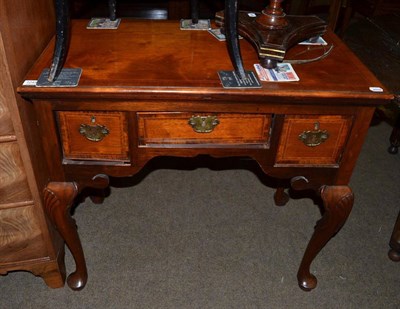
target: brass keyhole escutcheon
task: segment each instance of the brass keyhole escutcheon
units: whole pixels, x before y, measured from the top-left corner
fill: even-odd
[[[299,138],[306,146],[311,147],[315,147],[321,144],[326,141],[329,137],[329,134],[327,130],[322,130],[321,131],[319,122],[314,123],[314,130],[305,131],[300,134]]]
[[[200,133],[211,133],[220,122],[217,117],[218,116],[193,116],[189,119],[188,123],[193,129],[195,132]]]
[[[81,124],[79,128],[79,133],[84,136],[84,137],[90,141],[95,142],[99,142],[103,140],[110,133],[108,128],[105,126],[98,124],[96,124],[96,120],[95,116],[92,116],[90,122],[93,124]]]

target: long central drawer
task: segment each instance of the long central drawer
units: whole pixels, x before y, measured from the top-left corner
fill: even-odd
[[[268,146],[271,123],[271,115],[265,114],[246,114],[224,113],[193,113],[171,112],[163,112],[155,113],[141,112],[137,114],[138,120],[139,142],[139,146],[156,147],[170,147],[182,145],[199,144],[232,145],[244,145],[248,144]]]

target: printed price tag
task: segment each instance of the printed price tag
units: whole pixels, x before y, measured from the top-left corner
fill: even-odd
[[[264,68],[259,64],[254,64],[255,69],[257,73],[257,74],[261,81],[274,82],[284,82],[299,81],[299,78],[290,63],[278,63],[276,68],[272,69],[268,69]]]

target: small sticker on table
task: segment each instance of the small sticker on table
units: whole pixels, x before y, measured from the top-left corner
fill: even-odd
[[[369,90],[373,92],[383,92],[383,89],[380,87],[369,87]]]
[[[226,88],[261,88],[262,86],[256,75],[251,71],[246,71],[246,77],[242,78],[237,72],[233,71],[219,71],[218,74],[221,81],[223,87]]]
[[[86,29],[118,29],[119,26],[122,19],[118,18],[116,20],[112,20],[108,18],[92,18],[87,25]]]
[[[80,68],[63,68],[60,73],[58,77],[52,82],[48,81],[48,80],[50,69],[49,70],[48,68],[43,70],[36,84],[36,87],[76,87],[79,83],[80,78],[82,73],[82,69]]]
[[[25,86],[36,86],[37,82],[37,80],[25,80],[22,85]]]

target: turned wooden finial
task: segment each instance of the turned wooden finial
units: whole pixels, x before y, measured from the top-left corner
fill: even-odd
[[[280,29],[285,28],[288,24],[287,20],[286,19],[286,15],[283,10],[281,6],[281,3],[285,0],[270,0],[270,4],[260,13],[262,13],[257,19],[257,23],[264,27],[268,28],[269,29]]]

